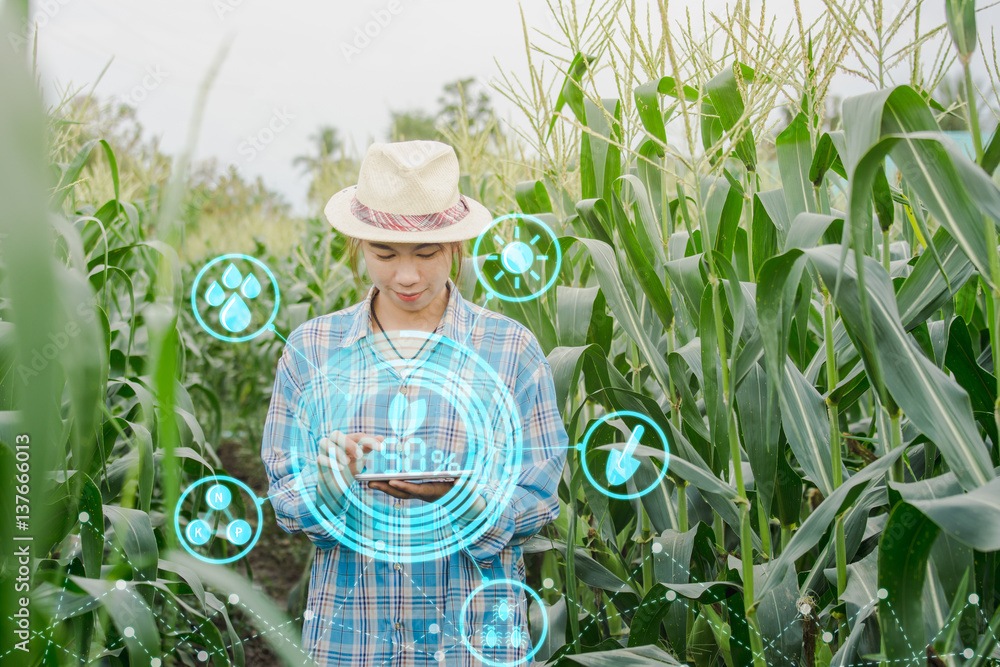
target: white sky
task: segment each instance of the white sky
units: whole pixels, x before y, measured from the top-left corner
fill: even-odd
[[[298,213],[304,213],[308,179],[290,163],[294,157],[313,150],[308,138],[322,124],[334,125],[343,137],[352,137],[359,155],[370,140],[385,141],[390,109],[422,108],[434,112],[444,83],[472,75],[484,84],[498,77],[497,64],[525,80],[527,70],[518,0],[475,2],[456,0],[360,0],[334,3],[315,0],[288,0],[266,3],[261,0],[34,0],[28,15],[39,22],[39,68],[49,104],[60,90],[92,84],[111,57],[115,58],[96,90],[98,97],[130,99],[148,133],[162,135],[161,148],[173,154],[183,147],[197,90],[214,56],[229,35],[232,45],[209,97],[195,158],[217,157],[222,164],[233,162],[246,177],[262,175],[268,186],[283,193]],[[390,20],[349,63],[342,50],[373,17],[373,11]],[[527,25],[550,33],[555,30],[544,0],[522,0]],[[245,141],[269,126],[278,130],[261,152],[252,151]],[[926,2],[922,20],[928,25],[943,20],[943,1]],[[517,122],[516,109],[496,91],[489,91],[501,116]],[[1000,22],[1000,8],[991,8],[979,16],[980,36]],[[780,17],[793,17],[791,0],[771,0],[766,6]],[[686,4],[700,12],[699,2],[673,0],[670,17],[679,16]],[[822,2],[807,0],[814,18],[823,8]],[[725,2],[708,0],[708,9],[724,12]],[[850,93],[851,79],[838,84]],[[288,116],[287,124],[274,116]]]

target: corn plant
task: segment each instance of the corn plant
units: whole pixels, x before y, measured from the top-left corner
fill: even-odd
[[[660,2],[663,31],[658,41],[637,32],[634,3],[607,2],[587,9],[549,4],[565,40],[529,49],[530,87],[505,74],[503,92],[522,107],[534,132],[524,135],[541,157],[543,178],[517,186],[519,208],[558,228],[565,257],[559,288],[532,304],[504,304],[506,312],[529,325],[546,348],[566,410],[571,442],[579,442],[601,414],[629,409],[647,415],[668,435],[668,477],[639,500],[611,500],[585,480],[583,469],[602,471],[611,447],[622,448],[624,434],[602,426],[584,451],[572,451],[562,491],[563,513],[547,534],[531,543],[553,623],[540,656],[559,662],[724,665],[984,664],[997,656],[1000,480],[997,312],[999,190],[993,178],[1000,155],[1000,134],[984,145],[974,102],[964,105],[976,155],[968,157],[939,131],[938,116],[950,112],[930,96],[957,54],[967,76],[977,41],[974,2],[948,2],[948,25],[920,29],[920,3],[905,3],[888,17],[882,4],[829,2],[825,18],[807,27],[799,11],[786,28],[741,1],[725,15],[673,23]],[[825,126],[829,81],[847,67],[873,87],[842,102],[842,128]],[[651,447],[628,489],[645,488],[666,464],[664,454]],[[616,98],[597,93],[601,72],[614,78]],[[543,69],[554,63],[561,73],[547,93]],[[919,53],[936,44],[939,56],[927,71]],[[575,140],[576,170],[561,157]],[[780,104],[792,110],[790,122],[775,119]]]
[[[25,66],[6,53],[0,57],[0,81],[10,97],[0,114],[4,210],[0,220],[0,365],[0,468],[5,478],[24,486],[25,523],[12,524],[15,499],[6,491],[1,502],[3,543],[30,546],[30,567],[5,548],[0,569],[4,664],[216,664],[244,664],[243,644],[234,622],[251,622],[289,663],[301,662],[305,655],[283,629],[289,620],[233,569],[209,565],[178,550],[173,520],[181,488],[206,475],[224,473],[194,409],[195,396],[215,397],[186,370],[189,352],[181,312],[184,302],[182,273],[172,229],[185,180],[183,155],[164,199],[124,200],[119,191],[120,176],[115,154],[105,140],[89,140],[63,160],[58,157],[72,142],[59,139],[74,120],[43,109]],[[105,156],[115,197],[96,203],[76,198],[76,184],[86,178],[97,151]],[[21,577],[23,599],[29,600],[27,626],[17,621],[23,604],[13,594],[16,575]],[[26,633],[21,647],[9,641],[18,629]],[[27,460],[14,453],[31,452]]]

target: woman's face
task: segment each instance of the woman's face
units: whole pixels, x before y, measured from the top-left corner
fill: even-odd
[[[362,245],[368,274],[374,285],[393,305],[402,310],[415,313],[428,306],[443,290],[450,274],[453,253],[457,251],[458,243],[408,244],[391,244],[363,241]]]

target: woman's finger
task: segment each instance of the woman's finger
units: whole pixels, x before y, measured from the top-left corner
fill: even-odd
[[[358,444],[361,445],[363,452],[367,453],[368,452],[373,451],[375,447],[379,444],[379,440],[374,437],[368,435],[364,435],[358,440]]]
[[[371,488],[382,491],[394,497],[401,499],[412,499],[414,496],[400,489],[394,488],[383,481],[373,481],[368,484],[370,489]]]

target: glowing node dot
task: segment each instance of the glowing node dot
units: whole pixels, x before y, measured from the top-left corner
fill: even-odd
[[[974,656],[974,650],[971,648],[966,648],[963,652],[963,656],[967,659],[972,659]]]
[[[311,609],[306,609],[303,614],[303,618],[306,620],[310,620],[314,617],[314,613]]]
[[[435,660],[439,662],[443,662],[445,658],[445,654],[444,651],[439,650],[434,653]]]
[[[554,587],[554,579],[548,577],[544,579],[542,583],[544,588],[550,589]]]
[[[125,589],[127,584],[124,580],[117,580],[115,584],[116,588],[119,590],[123,590]]]
[[[84,511],[80,512],[78,517],[80,522],[84,523],[88,522],[90,517],[88,512]]]
[[[675,591],[669,589],[665,596],[668,601],[674,601],[677,599],[677,595]]]
[[[208,659],[208,654],[206,651],[202,650],[203,651],[199,651],[197,655],[197,659],[202,662],[206,662]]]
[[[979,594],[973,593],[969,595],[968,600],[969,603],[975,605],[979,603],[980,599],[978,595]]]
[[[802,604],[799,609],[801,614],[805,615],[809,615],[811,611],[811,607],[807,604]]]
[[[888,598],[888,593],[887,589],[883,588],[880,588],[877,594],[879,599],[884,600]]]
[[[223,510],[231,503],[231,492],[227,487],[221,484],[215,484],[209,488],[206,494],[206,500],[209,506],[215,510]]]
[[[124,628],[123,633],[126,637],[130,637],[128,638],[134,637],[135,633],[134,629],[130,626],[128,626]]]
[[[253,531],[248,522],[241,519],[237,519],[228,525],[226,533],[227,539],[234,544],[241,546],[250,540]]]
[[[429,627],[428,629],[430,634],[438,634],[440,630],[440,626],[436,623],[432,623]]]
[[[508,272],[522,274],[528,270],[531,266],[534,254],[529,246],[523,242],[516,241],[505,247],[501,254],[501,263]]]
[[[655,553],[661,553],[663,549],[662,544],[658,543],[654,543],[651,548],[652,552]]]
[[[150,663],[151,667],[161,667],[162,663],[161,659],[157,658],[152,658]]]
[[[825,643],[831,643],[833,640],[833,634],[828,631],[823,633],[822,638]]]
[[[240,599],[238,595],[234,593],[235,594],[230,594],[228,598],[230,604],[238,604]]]
[[[379,541],[376,541],[374,546],[376,551],[381,551],[385,549],[385,542],[381,540],[377,540]]]

